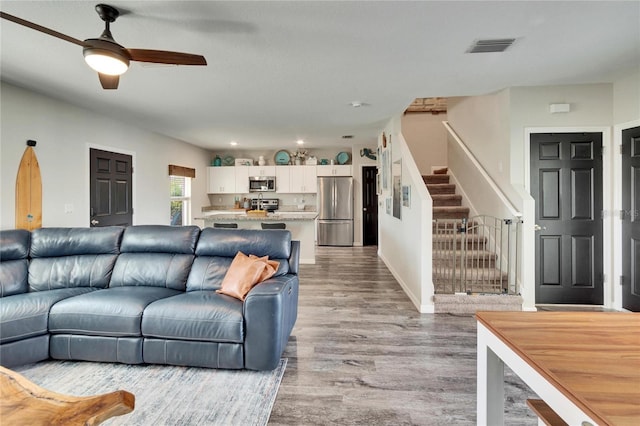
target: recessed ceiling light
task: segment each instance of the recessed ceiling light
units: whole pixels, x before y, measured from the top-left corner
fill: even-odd
[[[303,145],[304,144],[304,140],[300,139],[295,142],[299,145]]]
[[[363,107],[371,105],[370,104],[360,101],[353,101],[349,103],[350,106],[354,108],[358,108]]]
[[[235,146],[239,144],[235,141],[231,141],[230,144],[231,146]]]

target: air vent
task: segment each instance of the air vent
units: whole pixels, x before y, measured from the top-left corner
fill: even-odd
[[[343,134],[342,139],[353,139],[354,136],[352,135],[344,135]]]
[[[492,39],[476,40],[466,53],[487,53],[504,52],[508,48],[515,42],[516,38],[507,38],[505,39]]]

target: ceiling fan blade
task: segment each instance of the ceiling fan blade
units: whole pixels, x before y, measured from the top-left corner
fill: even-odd
[[[110,75],[99,73],[98,72],[99,79],[103,89],[116,89],[118,88],[119,80],[119,75]]]
[[[84,42],[72,37],[59,32],[34,23],[0,11],[0,17],[31,29],[33,29],[41,32],[55,37],[84,47]]]
[[[166,51],[142,49],[126,49],[130,56],[131,60],[135,61],[179,65],[207,65],[206,59],[201,55],[190,54],[186,53]]]

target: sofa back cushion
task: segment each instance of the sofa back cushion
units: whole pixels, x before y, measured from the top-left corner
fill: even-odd
[[[116,263],[109,287],[134,286],[148,286],[169,288],[184,291],[194,257],[194,253],[200,230],[195,226],[142,225],[129,227],[125,230],[120,248],[121,252]]]
[[[28,292],[28,259],[31,234],[26,230],[6,230],[0,232],[0,297]]]
[[[275,260],[279,262],[279,267],[274,276],[279,276],[289,273],[289,258],[291,254],[291,233],[287,230],[260,230],[238,229],[204,228],[201,233],[196,249],[196,256],[187,281],[187,291],[210,290],[217,290],[221,288],[221,284],[231,263],[236,255],[240,251],[248,255],[252,254],[259,257],[269,256],[269,260]]]
[[[109,283],[117,256],[124,228],[116,226],[112,227],[80,228],[42,228],[32,231],[31,247],[30,251],[31,261],[29,265],[29,291],[38,291],[76,287],[85,287],[106,288]]]

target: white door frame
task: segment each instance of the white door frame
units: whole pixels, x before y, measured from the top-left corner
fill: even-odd
[[[623,310],[622,305],[622,286],[619,285],[622,274],[622,236],[620,214],[622,207],[622,184],[621,173],[613,173],[613,212],[612,216],[613,222],[613,269],[612,274],[613,296],[614,301],[613,308],[617,310]],[[613,133],[613,170],[621,171],[622,163],[622,157],[620,149],[622,142],[622,133],[624,130],[640,126],[640,119],[615,125]]]

